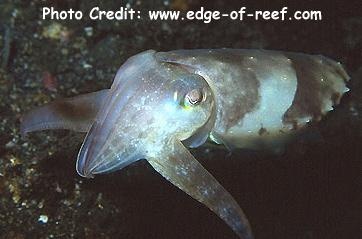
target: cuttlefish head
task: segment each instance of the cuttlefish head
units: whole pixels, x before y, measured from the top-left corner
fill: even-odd
[[[185,66],[162,61],[155,57],[155,50],[141,53],[130,58],[121,66],[110,89],[100,91],[65,99],[55,101],[31,111],[22,117],[21,132],[24,136],[29,132],[48,129],[69,129],[88,133],[79,152],[76,168],[79,175],[90,178],[94,175],[118,170],[140,159],[146,159],[156,171],[173,184],[209,208],[222,219],[238,234],[240,238],[251,239],[252,235],[249,224],[243,212],[235,200],[201,164],[197,161],[185,146],[196,147],[204,143],[207,139],[215,123],[216,112],[213,93],[207,81],[202,77],[189,71]]]
[[[186,140],[187,144],[197,146],[205,141],[213,123],[214,107],[214,100],[212,92],[208,84],[201,76],[191,73],[180,67],[170,64],[156,61],[153,51],[148,51],[130,58],[120,69],[107,97],[87,135],[78,156],[77,169],[78,173],[86,178],[94,175],[120,169],[137,160],[142,159],[159,158],[166,152],[174,140],[182,141]]]

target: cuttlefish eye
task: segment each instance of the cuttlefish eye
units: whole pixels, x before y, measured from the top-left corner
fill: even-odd
[[[184,98],[184,106],[193,106],[197,105],[203,101],[204,99],[204,95],[201,89],[193,89],[186,94]]]

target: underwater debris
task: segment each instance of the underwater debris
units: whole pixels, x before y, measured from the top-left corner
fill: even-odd
[[[57,89],[58,84],[57,79],[55,76],[48,71],[44,71],[42,77],[42,81],[45,88],[50,91],[56,91]]]
[[[72,33],[67,27],[59,23],[53,23],[43,28],[42,35],[42,36],[53,40],[59,40],[62,42],[67,42],[69,39]]]
[[[43,214],[39,216],[38,221],[39,222],[45,224],[48,222],[48,216]]]

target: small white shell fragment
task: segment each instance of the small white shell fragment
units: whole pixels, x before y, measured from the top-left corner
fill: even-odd
[[[47,215],[43,215],[43,214],[39,216],[38,221],[39,222],[45,224],[48,222],[48,216]]]

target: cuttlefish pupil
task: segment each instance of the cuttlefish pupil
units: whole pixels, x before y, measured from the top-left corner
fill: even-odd
[[[196,105],[200,103],[202,101],[203,97],[202,91],[198,89],[193,89],[193,90],[187,93],[185,97],[190,105]]]
[[[248,220],[234,198],[217,181],[193,156],[186,147],[194,148],[203,145],[207,140],[225,146],[229,149],[240,148],[266,149],[278,151],[310,121],[317,121],[337,104],[344,93],[348,91],[345,83],[350,79],[341,65],[330,59],[322,56],[288,52],[260,50],[226,49],[179,50],[166,52],[145,51],[130,58],[119,68],[111,88],[62,100],[58,100],[27,113],[22,119],[21,130],[23,135],[33,131],[49,129],[68,129],[87,133],[79,153],[76,165],[77,172],[83,177],[92,177],[97,174],[119,170],[140,159],[146,159],[155,170],[176,186],[205,205],[229,225],[240,238],[249,239],[253,238]]]

